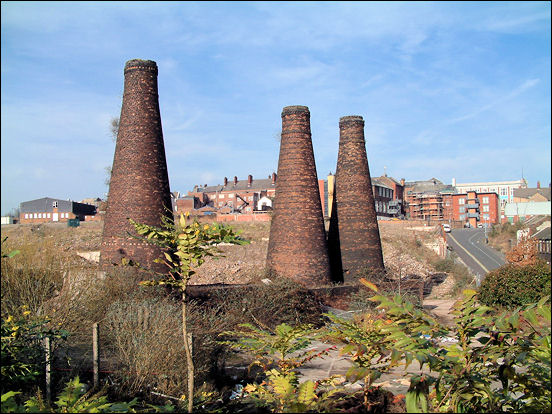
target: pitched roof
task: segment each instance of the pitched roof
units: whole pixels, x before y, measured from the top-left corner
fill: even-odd
[[[238,180],[235,185],[233,180],[229,180],[226,186],[219,184],[211,186],[194,188],[193,192],[210,192],[233,191],[259,191],[268,189],[275,188],[275,184],[272,184],[272,178],[268,179],[253,179],[250,188],[248,185],[248,180]]]
[[[549,201],[551,200],[551,189],[549,188],[518,188],[514,189],[514,197],[524,198],[528,198],[536,194],[539,194],[543,196]]]

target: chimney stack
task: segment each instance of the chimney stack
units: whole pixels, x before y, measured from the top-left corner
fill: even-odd
[[[334,201],[332,209],[328,239],[329,251],[332,268],[332,277],[335,282],[356,282],[363,271],[367,269],[383,273],[384,267],[382,249],[374,202],[372,186],[366,151],[364,133],[364,119],[360,116],[346,116],[341,118],[339,122],[340,134],[338,158],[335,178]]]
[[[124,70],[124,90],[120,121],[113,163],[100,252],[100,267],[105,271],[111,264],[121,264],[121,258],[133,259],[148,268],[161,272],[167,271],[167,266],[153,262],[163,254],[158,246],[139,242],[127,234],[135,234],[134,227],[128,222],[127,217],[138,222],[154,226],[161,226],[161,216],[168,214],[171,216],[172,207],[158,97],[158,67],[154,61],[135,59],[126,62]]]
[[[537,181],[537,188],[540,189],[541,187],[540,181]]]
[[[330,282],[330,271],[321,202],[310,130],[310,112],[306,106],[290,106],[282,108],[282,128],[275,196],[267,258],[267,268],[277,274],[294,280],[305,286],[312,287],[326,285]]]
[[[405,183],[405,179],[403,178],[401,178],[400,183],[400,185],[404,187]]]
[[[278,175],[274,172],[273,172],[271,177],[272,179],[272,185],[275,185],[277,176]]]
[[[228,178],[226,177],[224,177],[224,186],[226,187],[228,183]]]
[[[238,180],[237,176],[234,176],[234,185],[237,185]]]
[[[248,175],[248,187],[251,187],[253,178],[252,175]]]

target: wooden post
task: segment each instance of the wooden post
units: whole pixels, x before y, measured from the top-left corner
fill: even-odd
[[[94,322],[93,327],[93,383],[95,388],[99,388],[99,372],[100,368],[99,343],[99,324]]]
[[[44,337],[45,359],[45,376],[46,396],[47,402],[50,403],[51,401],[51,339],[48,337]]]

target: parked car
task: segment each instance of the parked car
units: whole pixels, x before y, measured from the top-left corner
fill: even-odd
[[[451,228],[449,224],[444,224],[442,225],[443,227],[444,232],[449,233],[451,232]]]

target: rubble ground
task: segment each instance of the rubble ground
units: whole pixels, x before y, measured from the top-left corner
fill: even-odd
[[[245,245],[228,245],[218,246],[222,256],[207,259],[194,276],[190,284],[242,284],[255,283],[266,277],[265,265],[270,229],[270,222],[231,222],[230,225],[238,231],[243,238],[251,242]],[[425,277],[436,271],[430,264],[439,258],[428,246],[439,238],[439,226],[426,226],[423,222],[403,221],[378,221],[385,265],[391,277],[395,277],[413,274]],[[8,236],[8,246],[14,248],[26,244],[48,244],[57,249],[60,258],[66,257],[74,265],[87,263],[84,257],[97,258],[97,254],[90,254],[100,250],[103,222],[82,222],[79,227],[68,227],[66,223],[51,223],[36,225],[12,225],[2,226],[2,238]],[[202,217],[201,222],[210,223],[208,219]]]

